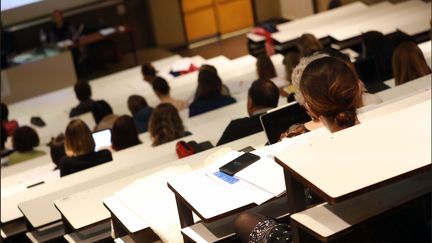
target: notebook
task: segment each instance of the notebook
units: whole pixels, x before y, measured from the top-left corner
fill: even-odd
[[[310,116],[306,113],[305,109],[298,104],[298,102],[293,102],[276,108],[268,111],[264,114],[260,116],[260,121],[267,138],[269,144],[273,144],[279,141],[280,135],[288,129],[292,125],[296,123],[303,123],[307,122],[311,120]]]

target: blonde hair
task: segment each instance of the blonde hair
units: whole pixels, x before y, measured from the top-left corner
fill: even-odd
[[[305,101],[303,96],[301,92],[300,91],[300,81],[303,73],[305,69],[309,64],[315,60],[325,57],[329,56],[329,55],[321,53],[316,53],[310,56],[301,58],[299,64],[293,69],[291,79],[292,84],[295,90],[295,98],[298,103],[304,106]]]
[[[95,143],[92,136],[91,132],[87,125],[80,119],[75,119],[70,121],[66,129],[65,134],[65,139],[64,143],[66,155],[69,157],[73,157],[82,155],[90,153],[94,151],[95,147]]]

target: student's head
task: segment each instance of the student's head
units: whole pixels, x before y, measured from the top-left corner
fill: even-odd
[[[432,72],[427,64],[424,56],[422,52],[417,45],[413,42],[404,42],[398,46],[393,54],[392,60],[393,72],[395,80],[395,84],[399,85],[411,80],[424,76]]]
[[[170,88],[166,80],[160,77],[157,77],[153,82],[152,87],[157,96],[165,96],[169,95],[170,91]]]
[[[130,95],[127,102],[128,106],[128,108],[132,115],[134,115],[141,110],[147,107],[149,107],[145,98],[139,95]]]
[[[296,44],[301,56],[303,57],[312,55],[314,53],[319,50],[323,49],[323,46],[321,42],[317,39],[316,39],[314,35],[306,33],[307,34],[304,34],[298,39]]]
[[[1,103],[0,114],[1,112],[1,121],[8,121],[9,111],[7,105],[3,103]]]
[[[174,140],[181,137],[185,135],[183,123],[176,108],[169,103],[162,103],[157,106],[153,112],[150,118],[149,123],[149,130],[153,143],[153,145],[157,145]]]
[[[381,33],[376,31],[370,31],[363,34],[362,33],[363,54],[362,52],[363,57],[372,59],[374,63],[379,79],[383,80],[391,78],[391,72],[392,74],[391,66],[391,62],[392,54],[393,50],[391,42]]]
[[[203,70],[199,72],[198,77],[198,84],[196,92],[195,100],[203,100],[215,97],[221,95],[222,86],[222,82],[218,75],[213,71],[205,70]]]
[[[265,108],[273,108],[277,107],[279,98],[279,91],[276,85],[270,80],[263,79],[254,81],[248,91],[248,97],[247,104],[248,114],[251,115],[256,111]]]
[[[258,77],[260,79],[271,79],[275,77],[276,77],[276,71],[272,62],[270,58],[266,55],[260,55],[257,59],[256,65]]]
[[[62,25],[64,20],[63,16],[63,12],[57,9],[55,10],[54,10],[52,14],[52,18],[55,24],[59,26],[61,26]]]
[[[332,132],[334,132],[355,125],[357,119],[356,114],[356,110],[361,102],[361,97],[362,93],[360,85],[358,83],[358,78],[356,74],[347,64],[342,61],[332,57],[324,57],[312,61],[305,69],[301,77],[300,90],[304,97],[306,109],[316,117]]]
[[[66,154],[64,144],[65,137],[63,133],[61,134],[51,140],[50,145],[50,155],[53,162],[55,164],[58,166],[61,158],[65,156],[66,156]]]
[[[293,86],[295,90],[295,99],[300,105],[304,106],[304,98],[301,92],[300,91],[300,85],[302,74],[303,74],[306,67],[313,61],[323,57],[328,56],[327,54],[319,53],[318,53],[313,54],[313,55],[301,58],[299,63],[294,69],[292,73],[291,80]]]
[[[142,65],[141,70],[144,80],[150,83],[152,83],[156,77],[157,72],[156,70],[151,63],[147,63]]]
[[[111,139],[112,143],[112,148],[117,151],[136,145],[141,143],[138,137],[138,132],[134,122],[132,118],[128,115],[124,115],[117,118],[113,126]]]
[[[88,127],[82,120],[78,119],[73,119],[75,120],[70,121],[66,128],[64,146],[67,157],[71,157],[78,156],[88,154],[95,150],[95,143],[93,139],[91,131]]]
[[[361,37],[362,38],[363,52],[364,56],[367,57],[376,55],[388,49],[391,49],[391,45],[389,41],[381,32],[375,31],[370,31],[363,33]]]
[[[213,66],[208,64],[204,64],[200,67],[199,71],[206,70],[216,72],[214,73],[218,74],[217,69]]]
[[[283,63],[285,67],[285,71],[286,75],[288,81],[291,81],[291,78],[293,70],[298,64],[300,61],[300,56],[299,52],[294,51],[290,51],[292,52],[289,52],[284,56]]]
[[[39,137],[35,130],[32,128],[28,126],[24,126],[17,128],[14,133],[12,139],[12,145],[14,149],[15,150],[19,152],[27,152],[32,151],[35,147],[39,145]]]
[[[91,98],[92,93],[90,85],[86,82],[77,82],[74,86],[75,95],[79,101],[83,101],[87,100]]]
[[[102,100],[98,101],[96,101],[92,106],[92,114],[96,124],[100,124],[99,123],[104,117],[108,115],[113,114],[113,111],[111,107],[106,101]]]

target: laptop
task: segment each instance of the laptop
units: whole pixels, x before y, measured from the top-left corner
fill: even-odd
[[[287,104],[268,111],[262,115],[260,117],[261,124],[266,135],[269,144],[273,144],[278,142],[281,134],[287,130],[292,125],[296,123],[305,123],[311,120],[310,116],[306,113],[305,109],[296,102],[292,102]]]
[[[91,133],[94,140],[95,144],[95,151],[99,151],[101,149],[106,148],[111,146],[111,133],[110,129],[106,129],[99,131]]]

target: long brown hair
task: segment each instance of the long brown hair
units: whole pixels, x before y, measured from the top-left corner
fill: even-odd
[[[198,84],[195,96],[195,101],[208,99],[220,96],[221,95],[222,87],[222,81],[216,72],[208,70],[209,69],[204,69],[199,71],[198,78]]]
[[[157,106],[153,112],[150,118],[149,123],[149,130],[154,146],[171,141],[184,136],[185,134],[183,123],[176,108],[169,103],[162,103]]]
[[[362,93],[356,73],[344,62],[333,57],[323,57],[312,62],[308,65],[301,76],[300,89],[304,97],[306,104],[314,115],[318,117],[323,116],[340,128],[346,128],[355,125],[356,119],[356,110],[361,102],[361,97]]]
[[[409,81],[426,75],[432,72],[427,64],[424,56],[422,52],[417,45],[413,42],[402,42],[396,49],[392,57],[392,61],[393,73],[395,80],[395,84],[399,85]]]
[[[322,43],[313,35],[308,33],[304,33],[298,40],[296,44],[301,56],[303,57],[312,55],[315,52],[324,48],[323,47]]]
[[[271,79],[276,77],[276,71],[274,66],[270,58],[266,55],[260,55],[257,59],[256,65],[258,77],[260,79]]]
[[[65,139],[64,143],[66,155],[69,157],[83,155],[93,152],[95,148],[95,143],[92,136],[91,132],[87,125],[80,119],[75,119],[70,121],[66,129],[65,134]]]
[[[112,135],[111,139],[112,143],[112,148],[117,151],[142,143],[141,142],[138,137],[138,131],[132,118],[128,115],[124,115],[117,118],[113,126],[112,131]]]

